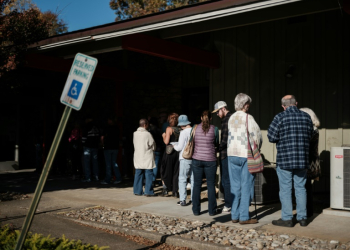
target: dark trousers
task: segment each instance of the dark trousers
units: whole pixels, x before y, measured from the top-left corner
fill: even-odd
[[[200,198],[202,182],[203,174],[204,172],[206,177],[207,182],[208,198],[208,208],[209,214],[215,214],[216,209],[217,207],[215,187],[216,173],[217,168],[216,161],[200,161],[193,158],[192,162],[194,181],[192,200],[193,203],[192,210],[194,214],[200,214],[201,209]]]
[[[228,157],[227,157],[221,160],[221,172],[222,170],[221,182],[223,187],[224,193],[225,203],[225,207],[230,208],[231,208],[233,200],[233,194],[231,193],[231,189],[229,173],[228,168]]]

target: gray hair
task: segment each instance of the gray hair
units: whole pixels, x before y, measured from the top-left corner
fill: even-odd
[[[314,111],[308,108],[301,108],[300,110],[310,115],[311,119],[313,123],[314,129],[320,126],[320,122],[318,118],[314,112]]]
[[[235,110],[238,111],[243,110],[243,109],[245,105],[245,104],[249,103],[249,105],[252,101],[252,99],[247,95],[243,93],[239,93],[235,98]]]
[[[291,96],[287,96],[290,98],[285,98],[286,96],[281,99],[281,102],[282,106],[288,107],[294,105],[292,106],[296,105],[296,99],[294,95],[289,95]]]

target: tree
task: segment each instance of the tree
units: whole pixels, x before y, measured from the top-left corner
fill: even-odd
[[[50,24],[49,35],[50,36],[52,36],[64,33],[68,31],[68,27],[64,20],[59,18],[59,16],[61,13],[62,12],[57,10],[54,12],[50,10],[49,10],[43,13],[42,12],[42,17],[46,22]]]
[[[115,21],[125,20],[131,18],[159,12],[172,9],[177,8],[184,6],[201,2],[207,1],[209,0],[110,0],[110,8],[115,11],[116,17]]]
[[[46,11],[41,13],[40,17],[48,23],[49,27],[49,36],[52,36],[64,33],[68,31],[68,27],[65,21],[59,17],[61,15],[62,11],[62,10],[57,9],[54,11],[50,11],[52,10]],[[17,11],[22,13],[30,9],[36,9],[40,11],[36,5],[31,1],[33,0],[10,0],[10,1],[6,6],[4,10],[4,14],[8,14],[13,11],[17,10]]]
[[[55,35],[67,31],[66,23],[58,19],[58,14],[50,11],[43,13],[29,0],[0,0],[0,77],[6,72],[15,69],[18,64],[22,61],[24,53],[28,47],[28,46],[46,38],[51,35]]]

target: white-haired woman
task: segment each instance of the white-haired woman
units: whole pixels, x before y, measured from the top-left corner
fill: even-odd
[[[233,195],[233,200],[231,210],[231,218],[233,223],[248,224],[258,223],[257,219],[250,218],[249,213],[249,207],[251,200],[251,193],[254,187],[255,176],[249,172],[247,162],[248,138],[247,129],[249,132],[249,140],[253,149],[254,141],[260,150],[262,143],[262,137],[260,129],[253,117],[247,113],[249,109],[252,100],[248,95],[241,93],[235,97],[235,108],[236,112],[232,114],[228,122],[228,129],[229,133],[228,140],[228,148],[227,152],[228,156],[228,166],[231,188],[231,192]]]
[[[301,108],[300,110],[310,115],[314,128],[314,134],[310,141],[309,152],[309,162],[310,166],[308,170],[307,176],[307,180],[305,186],[307,193],[307,217],[311,217],[313,214],[313,193],[312,184],[313,180],[317,180],[318,182],[321,172],[320,165],[320,161],[318,149],[319,139],[319,133],[318,128],[320,124],[319,120],[316,115],[311,109],[307,108]]]

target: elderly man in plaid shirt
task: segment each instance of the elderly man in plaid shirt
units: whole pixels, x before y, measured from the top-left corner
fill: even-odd
[[[271,143],[276,143],[277,149],[277,173],[279,181],[279,194],[282,207],[282,214],[281,219],[272,221],[272,224],[277,226],[294,227],[293,219],[292,188],[293,181],[294,185],[297,207],[296,205],[297,219],[301,226],[307,226],[306,195],[305,183],[306,181],[309,155],[309,142],[314,132],[311,117],[298,109],[296,100],[293,95],[288,95],[282,98],[282,106],[284,111],[275,116],[268,130],[268,138]]]
[[[225,202],[224,208],[222,212],[230,213],[233,200],[233,196],[231,192],[231,188],[229,175],[228,168],[227,145],[228,133],[228,122],[232,114],[228,109],[226,102],[222,101],[218,101],[214,106],[214,111],[211,113],[215,113],[222,119],[221,124],[221,142],[218,148],[218,152],[220,152],[221,164],[221,183],[224,190],[224,194]]]

